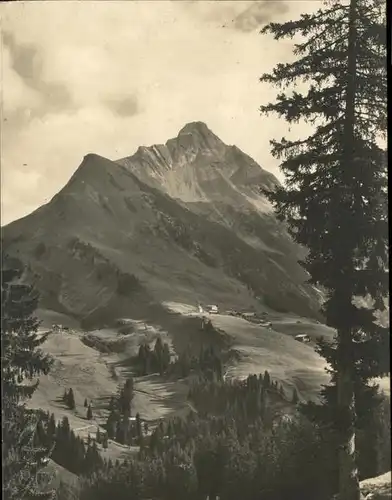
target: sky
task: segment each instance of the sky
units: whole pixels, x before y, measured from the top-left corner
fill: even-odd
[[[270,154],[270,138],[279,139],[289,131],[287,125],[274,116],[260,116],[259,106],[273,100],[276,90],[259,82],[259,77],[277,64],[292,59],[292,42],[275,40],[258,32],[268,22],[296,18],[321,6],[319,0],[211,1],[145,1],[60,1],[8,2],[0,5],[1,25],[1,182],[1,221],[3,225],[26,215],[51,199],[66,183],[87,153],[95,153],[113,160],[132,155],[139,146],[163,143],[175,136],[187,122],[202,121],[227,144],[234,144],[282,180],[277,161]]]

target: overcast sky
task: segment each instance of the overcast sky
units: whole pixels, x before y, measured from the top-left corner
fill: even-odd
[[[49,200],[65,184],[87,153],[94,152],[114,160],[133,154],[138,146],[167,142],[189,121],[203,121],[226,143],[235,144],[266,168],[277,175],[277,163],[270,155],[269,139],[279,138],[288,131],[286,125],[276,117],[261,117],[257,108],[273,98],[274,90],[258,82],[259,76],[279,62],[292,59],[291,42],[276,42],[258,32],[267,21],[292,18],[321,6],[317,0],[237,1],[183,1],[61,2],[9,2],[0,6],[2,22],[2,166],[2,224],[7,223],[25,215]]]

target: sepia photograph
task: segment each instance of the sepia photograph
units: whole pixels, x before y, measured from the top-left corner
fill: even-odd
[[[1,337],[2,495],[5,500],[392,500],[391,451],[387,103],[387,70],[390,63],[386,0],[13,0],[0,3]]]

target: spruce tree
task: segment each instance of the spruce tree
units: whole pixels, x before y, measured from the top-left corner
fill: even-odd
[[[120,420],[119,419],[116,423],[115,438],[116,441],[122,444],[124,444],[124,432],[122,424]]]
[[[54,493],[50,492],[45,496],[40,493],[38,474],[43,465],[43,458],[50,454],[50,450],[42,445],[34,446],[34,437],[37,431],[37,426],[41,417],[36,413],[26,410],[23,404],[26,399],[30,398],[39,384],[33,380],[40,375],[48,373],[53,360],[39,348],[47,340],[47,335],[37,336],[39,322],[33,315],[38,303],[38,295],[32,287],[20,283],[21,271],[4,266],[5,256],[2,256],[1,283],[1,301],[2,305],[1,326],[2,360],[1,364],[2,378],[2,447],[3,497],[8,500],[20,500],[40,498],[52,498]]]
[[[130,378],[125,381],[124,387],[119,386],[118,391],[118,404],[119,410],[122,415],[126,415],[128,418],[131,414],[131,403],[134,396],[134,383],[133,378]]]
[[[50,474],[41,471],[45,465],[44,460],[52,452],[45,444],[35,442],[39,417],[36,412],[28,411],[21,405],[17,405],[8,399],[3,398],[2,403],[2,493],[4,500],[41,500],[54,499],[55,492],[42,493],[40,476],[48,483],[51,479]]]
[[[88,420],[91,420],[93,418],[93,414],[92,410],[91,405],[88,405],[86,416]]]
[[[163,343],[161,337],[159,336],[156,341],[154,348],[154,358],[156,366],[157,371],[161,374],[163,373]]]
[[[49,334],[38,336],[37,333],[40,322],[33,315],[38,303],[38,293],[30,286],[17,282],[21,275],[20,271],[6,268],[1,270],[1,294],[2,308],[1,325],[2,359],[2,387],[3,395],[17,403],[22,400],[30,397],[38,386],[38,382],[31,384],[23,383],[27,380],[30,381],[42,374],[47,374],[52,364],[52,358],[39,348],[46,340]]]
[[[139,346],[138,355],[138,363],[140,367],[140,369],[143,375],[147,373],[145,373],[146,367],[146,353],[145,346],[146,345],[142,344]]]
[[[124,413],[128,416],[132,415],[131,414],[131,406],[134,395],[134,381],[132,377],[127,379],[125,383],[123,392],[124,402]]]
[[[149,344],[145,343],[147,344],[142,344],[139,349],[138,356],[138,360],[140,364],[140,368],[143,375],[146,375],[150,373],[153,367],[152,365],[153,357],[154,357]]]
[[[109,407],[108,408],[110,413],[114,412],[116,410],[117,406],[115,398],[112,396],[110,399],[109,403]]]
[[[384,300],[388,292],[388,251],[387,172],[386,154],[380,145],[386,133],[386,50],[385,7],[379,0],[351,0],[349,5],[336,1],[330,2],[313,14],[302,15],[300,20],[268,24],[261,33],[270,33],[277,41],[299,35],[303,38],[295,46],[296,61],[277,65],[271,74],[263,75],[261,80],[283,88],[275,102],[261,107],[263,113],[276,113],[291,124],[301,120],[313,125],[313,133],[302,139],[272,141],[272,154],[281,161],[280,167],[285,176],[285,185],[267,194],[277,210],[279,217],[288,223],[289,230],[294,239],[309,250],[303,264],[310,276],[309,282],[325,290],[325,301],[322,308],[327,324],[337,330],[334,344],[320,342],[319,351],[331,365],[331,381],[335,396],[333,424],[338,435],[339,491],[340,500],[359,500],[359,489],[355,452],[356,396],[370,380],[389,372],[388,331],[377,322],[378,312],[385,308]],[[367,307],[361,306],[358,297],[366,299]],[[302,80],[303,90],[294,87]]]
[[[163,371],[165,372],[169,367],[171,359],[170,351],[169,346],[167,343],[164,343],[163,346],[162,357],[162,361]]]
[[[74,389],[70,388],[67,397],[67,404],[70,409],[74,410],[76,407],[75,399],[74,395],[73,390]]]
[[[102,442],[102,446],[105,451],[108,447],[108,436],[106,432],[103,436]]]
[[[263,387],[266,388],[270,388],[271,382],[271,380],[269,372],[266,370],[265,369],[263,380]]]
[[[136,416],[136,425],[135,423],[136,431],[136,437],[137,435],[139,445],[140,445],[143,439],[143,432],[141,418],[139,413],[137,413]]]
[[[292,402],[293,404],[297,404],[299,401],[298,393],[296,388],[294,388],[292,398]]]
[[[84,473],[89,474],[91,473],[102,465],[102,460],[99,453],[96,442],[92,441],[90,445],[87,447],[84,464]]]
[[[108,417],[106,424],[106,428],[108,435],[110,439],[114,439],[116,434],[116,425],[118,418],[117,414],[113,411],[111,411]]]
[[[54,414],[52,413],[50,416],[48,423],[48,429],[47,431],[48,435],[48,439],[49,439],[52,445],[54,441],[56,434],[56,423]]]

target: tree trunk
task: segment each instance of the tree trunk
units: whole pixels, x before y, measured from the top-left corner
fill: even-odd
[[[341,415],[348,416],[341,423],[344,428],[342,431],[342,440],[338,455],[339,465],[339,500],[360,500],[360,494],[358,472],[355,456],[356,449],[355,442],[356,438],[355,433],[355,419],[356,415],[355,406],[355,400],[352,376],[352,368],[343,366],[339,370],[339,378],[337,382],[338,396],[338,407]],[[342,331],[337,334],[343,335],[350,334],[350,331]]]
[[[355,425],[356,415],[354,385],[355,368],[351,357],[352,347],[352,330],[348,328],[339,328],[338,333],[338,340],[339,360],[337,368],[337,387],[338,409],[341,428],[340,427],[341,440],[338,454],[339,468],[339,500],[360,500],[360,492],[358,474],[355,456]],[[349,8],[349,26],[348,43],[346,103],[345,109],[344,132],[345,139],[342,157],[342,167],[343,188],[350,185],[351,181],[353,164],[355,160],[355,137],[354,133],[355,121],[356,73],[356,40],[357,36],[356,29],[356,16],[357,0],[351,0]],[[350,291],[350,272],[353,267],[352,254],[347,256],[347,267],[348,273],[345,277],[346,283],[343,284],[343,300],[349,305],[352,299]]]

